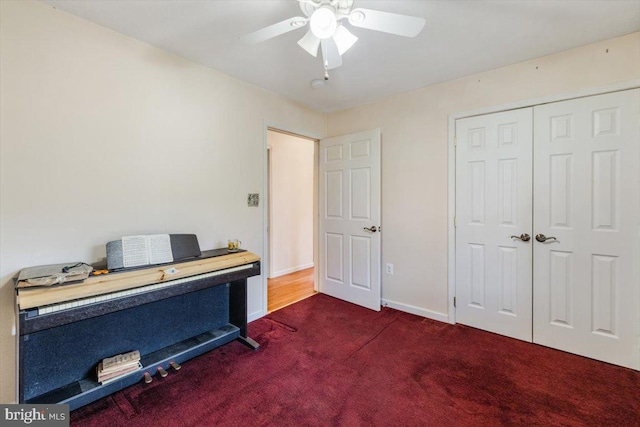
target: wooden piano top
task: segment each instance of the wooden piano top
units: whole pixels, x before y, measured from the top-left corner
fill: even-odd
[[[50,287],[28,288],[18,288],[16,302],[21,310],[69,301],[75,299],[92,297],[161,282],[174,280],[253,263],[260,260],[259,256],[247,251],[206,258],[199,258],[183,262],[153,266],[146,268],[127,271],[115,272],[104,275],[92,276],[80,283]],[[171,268],[177,270],[174,274],[170,274],[165,271]]]

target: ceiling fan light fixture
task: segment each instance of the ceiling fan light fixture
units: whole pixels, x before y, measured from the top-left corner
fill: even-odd
[[[310,54],[316,58],[318,50],[321,40],[313,34],[311,30],[309,30],[302,39],[298,40],[298,45],[308,52]]]
[[[336,44],[338,51],[339,55],[343,55],[346,51],[352,47],[359,38],[353,34],[343,26],[341,24],[336,30],[333,38]]]
[[[337,28],[337,19],[333,10],[328,7],[322,7],[315,10],[310,19],[310,27],[313,34],[320,39],[323,40],[327,39],[333,36]]]
[[[305,17],[297,16],[276,23],[241,37],[244,42],[256,44],[298,29],[309,24],[307,32],[297,43],[311,55],[317,57],[320,46],[325,70],[333,69],[342,65],[342,55],[354,45],[358,38],[342,25],[346,17],[350,24],[355,27],[407,37],[416,37],[422,30],[427,22],[424,18],[399,14],[364,8],[353,9],[354,0],[298,0],[299,5]],[[324,78],[328,79],[327,73]]]

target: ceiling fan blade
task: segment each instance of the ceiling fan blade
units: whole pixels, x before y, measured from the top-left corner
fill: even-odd
[[[324,64],[328,69],[333,69],[338,67],[342,65],[342,59],[340,55],[336,44],[332,38],[321,40],[323,58]]]
[[[311,30],[309,30],[302,39],[298,40],[298,45],[300,46],[310,54],[315,57],[317,56],[318,48],[320,44],[320,39],[313,34]]]
[[[359,39],[349,31],[343,26],[339,25],[334,33],[333,38],[337,47],[338,53],[340,55],[344,54],[348,49],[352,47],[354,43]]]
[[[427,21],[423,18],[398,14],[368,9],[359,8],[353,10],[349,16],[349,23],[354,26],[388,33],[408,37],[414,37],[418,35]]]
[[[256,44],[278,36],[299,28],[303,26],[308,22],[308,18],[304,17],[295,17],[277,23],[261,29],[241,37],[240,40],[250,44]]]

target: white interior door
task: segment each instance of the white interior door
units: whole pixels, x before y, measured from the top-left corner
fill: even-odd
[[[517,110],[456,120],[456,322],[527,341],[532,340],[532,243],[530,239],[532,231],[532,108]],[[524,236],[522,240],[516,237],[529,234],[529,240]]]
[[[640,89],[549,104],[535,107],[535,149],[534,232],[551,238],[545,242],[534,242],[534,342],[634,369],[640,369],[640,131]]]
[[[375,310],[380,310],[381,289],[380,282],[380,129],[320,140],[319,194],[319,248],[319,290],[323,293]]]

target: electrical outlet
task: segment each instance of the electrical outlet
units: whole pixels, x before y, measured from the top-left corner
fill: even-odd
[[[386,266],[386,274],[391,275],[395,274],[394,273],[394,265],[390,263],[387,263]]]

